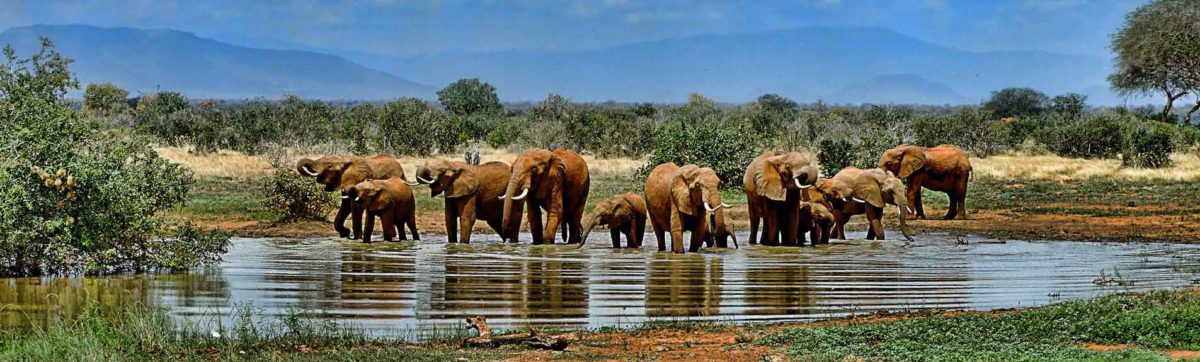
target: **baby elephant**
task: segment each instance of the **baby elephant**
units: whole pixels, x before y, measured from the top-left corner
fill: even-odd
[[[802,244],[803,233],[809,232],[812,246],[829,243],[830,235],[836,222],[833,214],[826,206],[818,202],[801,201],[798,206],[798,213],[799,220],[797,224],[799,229],[797,235],[801,238],[800,243]]]
[[[641,248],[647,217],[647,207],[645,201],[637,194],[632,192],[622,195],[617,195],[603,201],[596,205],[592,213],[583,220],[584,235],[580,244],[580,248],[586,243],[587,237],[595,226],[602,224],[608,225],[614,249],[620,247],[620,234],[625,233],[628,248]]]
[[[415,204],[412,190],[402,179],[393,177],[386,180],[370,180],[359,183],[354,186],[354,202],[363,210],[367,212],[366,221],[362,238],[363,242],[370,243],[376,215],[381,218],[383,226],[384,240],[392,242],[398,231],[400,240],[407,239],[402,225],[407,225],[413,236],[414,240],[420,240],[416,225]]]

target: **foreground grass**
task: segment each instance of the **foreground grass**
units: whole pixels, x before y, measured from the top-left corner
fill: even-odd
[[[417,361],[520,359],[594,360],[715,359],[760,359],[773,355],[799,360],[826,361],[861,360],[907,361],[1162,361],[1200,351],[1200,296],[1195,289],[1109,296],[1085,301],[1072,301],[1035,309],[995,312],[923,312],[913,315],[879,315],[811,324],[771,325],[739,325],[687,320],[644,323],[632,329],[602,328],[585,334],[563,354],[510,348],[495,350],[460,349],[457,343],[463,335],[440,335],[416,345],[399,339],[370,337],[366,332],[297,312],[270,323],[257,318],[251,309],[238,309],[230,326],[213,329],[172,321],[163,310],[133,307],[121,312],[103,313],[91,308],[77,318],[41,330],[0,332],[0,361],[75,360],[79,361],[202,360],[269,361],[281,360],[344,361],[396,360]],[[1122,347],[1103,351],[1095,346]]]
[[[1200,295],[1186,291],[1162,291],[1139,295],[1116,295],[1085,301],[1074,301],[1036,309],[999,313],[971,313],[955,316],[939,316],[871,324],[854,324],[816,328],[794,328],[772,334],[758,340],[756,344],[785,347],[786,354],[802,360],[838,360],[939,361],[1134,360],[1156,361],[1166,359],[1161,350],[1200,350]],[[1083,348],[1084,344],[1127,345],[1132,348],[1104,352]]]

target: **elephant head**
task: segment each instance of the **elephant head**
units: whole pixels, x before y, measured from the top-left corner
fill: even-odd
[[[914,173],[921,169],[924,165],[926,161],[926,156],[923,148],[910,145],[901,145],[884,152],[878,163],[878,168],[888,171],[892,173],[901,179],[907,179]]]
[[[821,178],[815,184],[817,190],[829,200],[835,200],[846,201],[847,197],[853,194],[853,190],[851,186],[841,181],[842,180]]]
[[[792,152],[767,157],[762,164],[753,164],[750,171],[753,176],[757,193],[774,201],[782,201],[786,198],[787,190],[794,189],[805,189],[814,185],[818,178],[819,170],[815,167],[810,165],[808,159],[796,152]]]
[[[369,181],[363,181],[353,186],[352,191],[353,197],[353,202],[357,204],[364,210],[377,210],[387,208],[388,200],[383,197],[386,193],[382,184],[384,181],[374,180]]]
[[[679,212],[693,217],[708,216],[708,220],[703,221],[707,226],[708,238],[714,239],[719,247],[726,247],[728,238],[732,237],[736,246],[737,243],[736,237],[729,230],[723,209],[733,207],[722,201],[719,191],[721,181],[713,169],[706,167],[702,168],[695,165],[686,165],[679,168],[673,178],[671,186],[672,203]]]
[[[416,182],[408,185],[425,184],[429,185],[431,192],[431,197],[436,197],[444,192],[446,198],[458,198],[473,195],[477,190],[479,181],[470,165],[463,162],[452,161],[442,158],[437,158],[427,162],[424,166],[420,167],[416,174]]]
[[[505,194],[500,197],[504,200],[502,223],[502,228],[508,227],[511,215],[512,202],[524,200],[532,191],[538,199],[548,197],[556,182],[562,183],[562,176],[565,172],[565,167],[561,160],[553,152],[543,149],[536,149],[525,152],[516,159],[512,165],[512,171]],[[507,235],[506,230],[500,233]]]
[[[594,227],[601,224],[610,225],[618,225],[632,220],[637,211],[635,207],[628,200],[625,195],[616,195],[597,204],[592,212],[585,217],[582,223],[584,232],[579,248],[582,248]]]
[[[906,188],[902,181],[890,172],[877,169],[863,172],[853,181],[851,187],[853,191],[853,202],[865,203],[877,208],[882,208],[889,204],[897,206],[901,231],[905,238],[911,241],[913,240],[909,234],[905,220],[904,211],[908,208],[906,194]]]
[[[340,156],[327,156],[316,160],[304,158],[297,162],[297,171],[303,175],[316,177],[318,183],[325,185],[325,191],[330,192],[340,190],[344,191],[352,188],[357,184],[368,179],[370,172],[369,166],[362,160],[350,157]]]

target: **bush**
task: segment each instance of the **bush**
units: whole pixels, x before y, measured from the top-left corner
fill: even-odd
[[[854,156],[852,160],[852,165],[864,169],[878,168],[878,161],[881,155],[886,151],[901,144],[901,139],[896,133],[885,129],[876,129],[862,136],[858,145],[853,148]],[[833,175],[831,172],[826,175]]]
[[[173,227],[158,214],[162,211],[182,204],[193,182],[191,172],[156,156],[146,139],[128,134],[120,129],[107,129],[69,108],[64,98],[68,89],[78,87],[67,68],[69,61],[54,51],[49,40],[43,40],[43,48],[30,59],[18,60],[10,47],[4,51],[8,63],[0,67],[0,109],[13,110],[0,116],[0,178],[0,262],[2,275],[36,275],[84,272],[91,274],[162,268],[188,268],[218,259],[227,244],[227,235],[201,231],[191,226]]]
[[[1010,126],[1003,121],[990,119],[985,112],[964,107],[956,110],[948,115],[931,114],[917,118],[911,126],[915,138],[914,143],[919,145],[931,147],[943,144],[949,144],[958,146],[968,152],[985,157],[999,152],[1011,146],[1015,145],[1010,136]]]
[[[818,160],[822,173],[828,177],[834,175],[843,168],[850,166],[854,163],[855,153],[855,147],[850,143],[843,140],[833,140],[827,139],[820,142],[818,156]]]
[[[281,215],[280,222],[293,222],[303,220],[314,220],[323,221],[333,206],[333,193],[325,192],[320,184],[312,182],[309,178],[304,177],[289,169],[281,168],[276,170],[261,188],[264,202],[268,209]]]
[[[488,145],[494,148],[501,148],[517,142],[521,138],[525,131],[531,128],[531,124],[527,119],[521,118],[512,118],[505,122],[500,124],[487,134],[485,141]]]
[[[1034,138],[1046,145],[1049,150],[1058,156],[1084,158],[1114,158],[1122,147],[1121,117],[1104,113],[1077,119],[1068,119],[1056,118],[1050,121],[1041,129],[1034,133]],[[1133,120],[1126,117],[1126,121]]]
[[[1122,133],[1123,138],[1122,161],[1123,166],[1147,168],[1161,168],[1171,166],[1170,154],[1175,150],[1172,138],[1175,134],[1173,126],[1152,121],[1138,121],[1134,120],[1126,124]]]
[[[446,154],[452,152],[460,142],[458,120],[436,110],[424,101],[416,98],[402,98],[384,105],[380,115],[379,127],[382,149],[389,152],[405,155],[427,156],[435,152]]]
[[[705,119],[689,118],[696,115],[693,110],[676,110],[669,113],[657,132],[653,151],[649,161],[638,173],[644,178],[656,165],[668,162],[672,162],[679,165],[692,164],[712,168],[724,182],[727,187],[739,185],[745,168],[756,155],[759,147],[758,140],[744,138],[744,130],[736,127],[734,123],[711,118]]]

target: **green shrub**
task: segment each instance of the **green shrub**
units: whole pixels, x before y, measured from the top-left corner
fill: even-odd
[[[826,139],[821,141],[819,145],[818,160],[822,174],[829,176],[835,175],[839,171],[844,168],[853,164],[856,151],[853,145],[847,141]]]
[[[852,165],[864,169],[869,169],[878,167],[878,160],[883,153],[901,143],[900,137],[894,132],[884,129],[878,129],[867,133],[862,136],[859,143],[854,149],[854,156]],[[833,173],[825,173],[828,175],[833,175]]]
[[[1175,128],[1175,134],[1173,137],[1174,149],[1182,152],[1197,153],[1200,149],[1200,129],[1195,126],[1186,125],[1182,125]]]
[[[1108,114],[1098,114],[1076,119],[1068,119],[1058,118],[1034,133],[1034,138],[1046,146],[1053,153],[1060,156],[1082,158],[1114,158],[1122,147],[1121,127],[1122,121],[1130,121],[1130,117],[1124,117]]]
[[[718,120],[688,119],[691,113],[687,111],[675,111],[664,120],[656,134],[654,146],[649,162],[637,173],[643,177],[658,164],[670,162],[680,165],[691,164],[712,168],[724,182],[725,187],[739,186],[745,168],[756,155],[760,145],[753,139],[747,139],[743,130],[729,123]]]
[[[333,207],[333,193],[325,192],[320,184],[314,183],[311,179],[304,177],[289,169],[281,169],[276,170],[265,182],[261,188],[263,200],[268,209],[281,215],[280,222],[293,222],[303,220],[325,220],[326,216]]]
[[[1146,168],[1163,168],[1171,165],[1170,155],[1174,152],[1174,144],[1172,138],[1175,132],[1172,125],[1151,121],[1141,121],[1133,120],[1126,124],[1122,133],[1123,140],[1122,159],[1123,166]]]
[[[43,40],[43,48],[31,58],[18,60],[12,48],[5,48],[6,65],[0,66],[0,109],[12,110],[0,114],[0,173],[0,262],[2,275],[35,275],[69,273],[103,273],[156,268],[187,268],[218,259],[227,244],[227,235],[204,232],[187,225],[174,228],[158,214],[162,211],[182,204],[193,182],[191,172],[156,155],[146,139],[126,133],[121,129],[104,129],[103,125],[72,110],[64,99],[67,90],[78,86],[67,69],[69,62],[54,51],[49,40]]]
[[[485,141],[488,145],[494,148],[501,148],[517,142],[524,132],[531,127],[531,123],[526,118],[511,118],[500,124],[487,134]]]
[[[914,143],[920,145],[930,147],[942,144],[948,144],[955,145],[970,153],[982,156],[988,156],[999,152],[1014,145],[1010,132],[1010,126],[1002,121],[991,119],[987,112],[964,107],[956,110],[949,115],[931,114],[919,117],[913,122],[911,128],[915,138]]]
[[[397,154],[427,156],[435,152],[450,153],[460,142],[457,118],[438,111],[419,98],[401,98],[383,106],[378,123],[381,136],[381,149]]]

